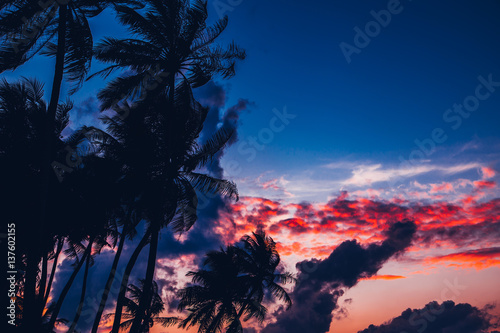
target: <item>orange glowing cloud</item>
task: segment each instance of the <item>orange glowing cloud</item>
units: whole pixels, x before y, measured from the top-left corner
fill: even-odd
[[[425,261],[426,264],[433,264],[446,262],[448,266],[452,267],[469,268],[474,268],[478,270],[496,266],[500,266],[500,247],[493,247],[495,248],[480,249],[463,252],[454,253],[437,257],[427,258]]]
[[[407,278],[405,276],[395,275],[376,275],[369,277],[361,278],[361,280],[392,280],[403,279]]]

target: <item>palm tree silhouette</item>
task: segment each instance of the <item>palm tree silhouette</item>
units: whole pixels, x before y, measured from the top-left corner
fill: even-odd
[[[114,3],[137,4],[135,0],[111,1],[64,0],[34,1],[7,0],[2,2],[0,9],[0,72],[15,69],[41,52],[56,57],[56,62],[51,94],[44,125],[47,135],[40,138],[44,145],[40,151],[44,153],[41,157],[43,159],[41,179],[41,201],[36,233],[37,237],[31,239],[32,249],[27,258],[27,268],[25,286],[25,308],[24,313],[25,323],[29,325],[39,323],[37,319],[36,284],[37,268],[41,257],[45,256],[38,239],[43,239],[45,226],[48,219],[46,214],[51,196],[50,189],[53,180],[50,176],[50,164],[54,159],[56,143],[51,135],[56,129],[56,117],[64,71],[68,74],[69,81],[76,82],[74,92],[83,81],[90,67],[93,43],[92,36],[87,18],[97,15],[107,6]],[[27,330],[34,330],[33,326]]]
[[[114,247],[116,245],[117,231],[114,210],[119,207],[120,199],[115,181],[117,172],[115,162],[88,152],[82,155],[82,164],[66,177],[63,183],[67,189],[68,204],[73,212],[78,212],[78,215],[74,214],[71,226],[68,230],[67,243],[69,247],[65,252],[69,257],[77,259],[76,268],[64,288],[56,303],[48,326],[54,325],[65,298],[75,278],[85,261],[84,281],[79,304],[71,327],[72,331],[78,322],[83,306],[85,296],[87,275],[89,267],[93,262],[93,257],[101,252],[102,248],[106,246]],[[71,140],[80,141],[77,134]],[[107,240],[115,240],[110,245]],[[78,254],[82,254],[79,260]]]
[[[261,229],[251,235],[245,235],[241,240],[244,246],[240,250],[238,258],[241,266],[241,270],[244,274],[244,283],[249,289],[245,302],[238,312],[237,318],[229,328],[228,332],[237,332],[239,328],[236,326],[240,325],[240,318],[245,312],[247,306],[253,302],[261,303],[266,293],[270,296],[284,302],[287,310],[292,305],[292,301],[285,289],[279,284],[295,283],[296,281],[293,275],[289,272],[278,273],[277,270],[280,263],[280,257],[273,239],[265,234]]]
[[[50,276],[44,295],[40,308],[43,311],[48,301],[50,294],[51,287],[55,276],[58,262],[59,256],[62,250],[64,243],[64,237],[60,236],[56,236],[56,243],[55,252],[53,249],[47,256],[47,261],[52,259],[52,266]],[[42,279],[47,276],[42,273]],[[43,285],[43,282],[40,282],[40,285]],[[46,267],[45,263],[42,267]]]
[[[127,238],[132,239],[137,233],[136,228],[139,222],[139,220],[133,212],[133,205],[130,203],[124,207],[126,211],[119,220],[121,227],[121,233],[118,235],[119,239],[118,245],[108,278],[105,285],[103,293],[94,321],[92,332],[97,332],[99,325],[109,294],[113,281],[115,277],[118,264]]]
[[[60,219],[67,211],[68,206],[59,204],[51,206],[47,211],[50,223],[46,225],[45,237],[40,237],[36,243],[33,239],[43,235],[34,235],[32,228],[32,222],[38,219],[39,198],[42,174],[44,169],[44,137],[51,136],[56,148],[62,152],[65,144],[60,137],[60,131],[66,127],[69,118],[68,114],[72,107],[72,103],[59,104],[55,117],[55,130],[48,133],[45,125],[47,118],[47,106],[43,98],[43,85],[38,81],[31,79],[23,79],[16,83],[10,83],[4,80],[0,83],[0,178],[3,188],[0,195],[0,201],[2,205],[2,212],[8,221],[14,221],[19,231],[19,235],[16,249],[20,258],[32,258],[34,244],[39,244],[44,258],[42,265],[41,277],[38,281],[38,294],[35,298],[37,276],[39,272],[37,259],[33,274],[35,279],[35,285],[29,285],[30,264],[29,260],[24,262],[28,265],[23,269],[24,279],[22,286],[23,290],[23,319],[20,323],[40,327],[40,319],[50,288],[46,283],[48,254],[54,249],[55,231],[58,225],[63,225]],[[26,314],[28,310],[34,312],[32,322],[26,322],[31,318]],[[56,201],[65,198],[61,195]]]
[[[151,283],[155,266],[159,232],[163,226],[170,225],[175,232],[187,232],[197,219],[196,209],[197,205],[196,190],[206,193],[217,193],[237,198],[236,186],[231,182],[211,177],[195,171],[210,161],[213,156],[224,147],[232,134],[223,128],[218,131],[211,140],[200,146],[196,143],[208,110],[193,99],[190,89],[184,83],[176,88],[175,107],[184,111],[167,118],[179,126],[175,133],[169,133],[167,121],[162,105],[168,102],[168,97],[163,95],[158,96],[156,101],[146,100],[135,104],[127,118],[121,118],[121,109],[112,117],[104,117],[104,121],[108,124],[108,135],[106,141],[109,148],[108,154],[122,162],[124,173],[120,181],[124,189],[123,195],[133,198],[134,211],[148,222],[148,228],[126,268],[122,281],[122,287],[118,297],[114,329],[118,329],[124,292],[130,273],[141,250],[150,241],[150,248],[145,283]],[[141,315],[145,314],[146,306],[142,305],[137,321],[142,320]],[[172,146],[164,144],[168,136],[175,140]],[[144,297],[150,297],[146,291]],[[143,304],[149,304],[146,298]]]
[[[106,38],[97,45],[94,52],[96,59],[112,65],[90,76],[101,75],[105,77],[119,69],[131,70],[129,74],[116,78],[104,89],[99,94],[102,109],[110,108],[119,100],[130,98],[139,100],[147,94],[146,90],[154,88],[167,93],[173,100],[176,81],[181,77],[193,88],[203,86],[216,75],[222,75],[225,79],[234,75],[235,61],[245,59],[245,52],[233,43],[226,49],[212,45],[229,23],[227,17],[219,20],[211,27],[206,27],[207,11],[207,2],[202,0],[174,0],[170,1],[146,0],[148,12],[144,14],[126,6],[117,6],[118,18],[138,38],[118,39],[110,37]]]
[[[198,333],[219,332],[235,333],[243,331],[240,318],[244,315],[244,321],[254,318],[261,322],[266,318],[267,310],[262,304],[265,294],[277,298],[285,303],[287,310],[292,304],[290,297],[281,285],[296,281],[290,272],[277,273],[280,259],[274,240],[261,231],[242,237],[242,246],[230,246],[225,250],[209,252],[204,263],[205,269],[188,273],[192,277],[192,282],[199,285],[189,286],[180,291],[179,295],[181,299],[178,310],[188,309],[189,313],[188,317],[183,320],[180,326],[184,328],[199,325]]]
[[[82,0],[58,0],[42,2],[29,2],[14,0],[5,0],[0,7],[0,29],[2,44],[0,51],[0,73],[6,70],[13,70],[30,60],[37,54],[45,54],[57,57],[56,61],[52,97],[58,96],[64,72],[68,75],[69,81],[82,83],[90,67],[92,56],[93,40],[88,19],[99,15],[106,7],[120,5],[134,6],[138,9],[142,7],[141,2],[134,0],[98,0],[94,1]],[[50,105],[57,104],[57,99],[51,98]]]
[[[144,320],[138,332],[143,333],[147,333],[156,323],[164,327],[171,326],[177,324],[180,320],[175,317],[161,317],[159,316],[164,309],[164,304],[159,294],[157,283],[153,280],[151,294],[153,295]],[[130,327],[138,313],[139,309],[139,303],[144,293],[144,280],[140,280],[140,286],[138,287],[132,284],[129,285],[127,289],[129,296],[125,298],[124,302],[126,311],[121,316],[126,320],[120,323],[120,330],[124,330]],[[104,315],[105,318],[114,317],[115,313]]]
[[[238,308],[243,306],[247,289],[243,287],[240,268],[237,256],[239,251],[233,246],[228,246],[226,250],[212,251],[207,253],[203,266],[207,269],[202,269],[196,272],[189,272],[186,276],[192,276],[192,281],[195,285],[186,287],[179,292],[180,301],[179,306],[179,310],[188,310],[189,314],[187,318],[183,320],[180,326],[183,328],[188,328],[195,325],[199,325],[198,333],[211,332],[215,333],[221,332],[236,319]],[[258,318],[263,318],[265,314],[263,307],[256,307],[253,302],[248,308],[249,313]]]
[[[235,184],[229,181],[212,177],[201,171],[230,139],[232,132],[222,128],[201,146],[197,141],[208,111],[194,99],[192,89],[201,86],[217,75],[228,78],[234,74],[235,61],[246,56],[233,42],[227,49],[212,45],[228,24],[226,17],[211,27],[206,27],[207,12],[206,1],[174,0],[170,1],[146,0],[147,11],[136,11],[141,2],[132,0],[114,1],[58,0],[42,2],[7,0],[0,4],[0,72],[15,69],[39,54],[55,56],[56,64],[49,104],[44,103],[42,85],[36,81],[24,79],[16,84],[0,83],[0,179],[6,186],[0,197],[7,220],[15,221],[19,230],[23,228],[19,251],[23,259],[24,275],[22,280],[23,312],[21,324],[24,331],[36,331],[53,329],[65,298],[80,269],[85,266],[80,302],[70,329],[74,330],[81,315],[89,270],[94,256],[104,246],[115,246],[119,237],[118,248],[91,332],[97,331],[126,237],[132,238],[137,233],[135,229],[140,220],[147,221],[147,229],[129,261],[122,280],[112,332],[117,332],[129,276],[142,249],[150,243],[143,291],[137,300],[136,314],[130,324],[133,333],[149,325],[149,308],[154,295],[153,283],[159,235],[163,227],[170,226],[175,233],[187,232],[197,219],[197,191],[239,198]],[[87,18],[97,15],[110,5],[115,8],[122,23],[141,39],[105,39],[95,50],[97,59],[114,64],[97,74],[106,76],[117,69],[130,69],[129,73],[114,80],[99,94],[103,109],[113,106],[117,113],[103,118],[108,127],[107,132],[85,126],[64,140],[60,134],[68,123],[72,102],[58,104],[63,77],[74,83],[72,92],[79,88],[90,68],[93,41]],[[58,299],[46,309],[60,254],[65,246],[70,248],[66,253],[75,259],[75,268]],[[64,181],[59,183],[51,176],[51,162],[67,158],[66,147],[76,150],[82,163],[72,170],[64,171]],[[48,265],[52,259],[52,268],[49,279]],[[116,240],[112,244],[106,243],[109,238]],[[253,306],[247,305],[244,311],[250,311]],[[35,229],[31,228],[33,221],[37,221]]]
[[[115,70],[124,68],[133,71],[129,75],[118,77],[99,93],[102,109],[112,107],[120,100],[129,99],[133,101],[142,100],[147,96],[160,109],[154,117],[158,124],[156,131],[162,131],[165,135],[158,139],[167,147],[168,152],[163,152],[163,165],[156,164],[157,171],[170,176],[166,180],[169,184],[165,188],[150,182],[150,190],[141,195],[142,199],[149,198],[150,202],[142,208],[148,214],[150,220],[161,221],[164,217],[167,225],[172,219],[175,225],[180,219],[175,219],[178,203],[188,207],[191,213],[181,215],[186,220],[182,224],[192,225],[196,218],[194,204],[195,192],[189,180],[203,191],[216,191],[233,195],[233,184],[226,182],[217,182],[203,175],[190,171],[190,180],[185,177],[176,178],[180,160],[185,153],[186,141],[190,146],[194,140],[188,136],[184,136],[185,142],[177,139],[180,128],[188,123],[183,113],[189,113],[190,108],[201,108],[193,100],[190,89],[205,84],[215,75],[230,76],[234,75],[234,67],[236,59],[243,59],[245,55],[234,43],[227,50],[211,46],[227,25],[227,18],[220,20],[212,27],[206,28],[207,10],[205,1],[194,1],[178,0],[166,1],[146,1],[148,12],[144,15],[132,8],[117,5],[118,19],[140,38],[120,40],[108,37],[95,48],[95,57],[103,62],[112,63],[109,67],[94,74],[106,77]],[[149,262],[146,280],[146,284],[152,283],[158,235],[161,222],[153,222],[152,235],[146,234],[145,238],[151,239]],[[167,201],[161,202],[156,192],[162,192],[166,189],[180,189],[181,200],[164,197]],[[201,121],[195,120],[194,125],[200,128],[185,128],[186,132],[192,131],[197,136],[207,112],[205,112]],[[92,331],[96,332],[105,301],[103,298]],[[125,274],[120,295],[123,299],[128,274]],[[137,168],[142,174],[155,163]],[[120,313],[118,307],[115,319],[115,330],[119,322]],[[140,325],[141,315],[138,315],[132,331]],[[141,306],[141,314],[149,302],[145,299]],[[145,156],[144,161],[151,162],[152,153]],[[224,141],[227,135],[219,133],[219,141]],[[138,152],[155,145],[142,145]],[[205,154],[202,158],[202,163],[210,156]],[[194,165],[201,164],[191,159],[190,163]],[[149,298],[147,286],[144,297]],[[137,258],[138,254],[134,252],[132,259]],[[127,268],[131,271],[133,262]],[[139,103],[142,107],[147,103]],[[147,240],[140,243],[145,245]]]

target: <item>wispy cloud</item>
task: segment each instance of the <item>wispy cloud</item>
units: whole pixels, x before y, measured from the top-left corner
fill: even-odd
[[[382,164],[360,165],[353,169],[351,177],[341,182],[343,185],[360,186],[368,186],[380,182],[389,182],[398,179],[406,179],[433,172],[439,172],[446,175],[452,175],[482,167],[479,163],[467,163],[451,166],[447,166],[428,164],[405,167],[406,168],[384,168]]]

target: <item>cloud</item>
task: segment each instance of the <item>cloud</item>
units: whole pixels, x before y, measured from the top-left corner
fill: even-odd
[[[195,97],[201,104],[206,106],[220,108],[224,106],[226,102],[226,91],[222,85],[217,84],[212,80],[203,86],[198,88],[194,90]]]
[[[217,223],[227,236],[229,229],[233,238],[226,236],[229,243],[255,228],[262,227],[279,242],[284,255],[290,255],[294,253],[302,258],[314,256],[322,258],[326,257],[336,245],[333,241],[340,242],[349,238],[358,240],[362,244],[383,240],[383,233],[393,222],[411,218],[420,227],[417,236],[420,249],[430,248],[439,249],[455,249],[459,247],[490,247],[500,241],[500,199],[493,199],[482,203],[474,202],[467,204],[448,202],[391,201],[374,198],[352,198],[348,192],[341,192],[338,196],[325,203],[285,203],[281,201],[257,197],[241,197],[240,201],[224,207],[224,211]],[[297,246],[292,243],[297,241],[301,250],[297,252]]]
[[[286,180],[284,176],[282,176],[278,178],[272,178],[265,180],[263,180],[265,174],[262,174],[255,180],[256,186],[264,190],[268,190],[275,191],[289,198],[294,197],[294,195],[288,191],[287,192],[286,186],[289,182],[290,181]]]
[[[364,280],[391,280],[402,279],[406,278],[405,276],[395,275],[374,275],[374,276],[363,278],[361,279]]]
[[[375,183],[382,182],[389,182],[404,178],[409,178],[428,173],[437,171],[447,175],[451,175],[482,167],[477,163],[467,163],[453,166],[444,166],[427,164],[403,166],[399,168],[383,168],[382,164],[362,165],[355,167],[352,171],[352,176],[342,182],[343,185],[362,186],[368,186]]]
[[[491,247],[493,248],[488,248],[465,251],[466,252],[458,252],[440,256],[428,258],[424,261],[428,264],[432,264],[444,262],[448,262],[448,265],[454,267],[472,267],[478,269],[478,270],[494,266],[500,266],[500,247]]]
[[[487,167],[482,167],[481,170],[483,177],[483,179],[489,179],[495,177],[496,173],[494,169]]]
[[[204,123],[202,132],[200,134],[200,142],[204,144],[221,126],[229,131],[233,131],[233,135],[228,142],[228,146],[234,144],[238,139],[238,135],[237,131],[239,124],[240,113],[254,105],[254,103],[246,99],[239,99],[237,103],[223,111],[226,101],[226,93],[223,87],[211,81],[203,87],[196,91],[196,95],[201,104],[206,107],[209,107],[209,111]],[[223,169],[221,165],[221,159],[224,154],[224,151],[219,151],[207,166],[208,171],[214,176],[218,178],[223,178]]]
[[[242,99],[240,98],[236,104],[232,106],[227,109],[222,117],[221,121],[224,128],[231,130],[236,130],[239,124],[239,120],[241,112],[247,110],[255,105],[255,103],[250,101],[247,99]],[[236,131],[228,143],[230,145],[236,142],[238,138]]]
[[[408,248],[416,231],[416,223],[409,221],[393,223],[385,233],[386,239],[380,244],[373,243],[364,247],[354,240],[346,241],[341,244],[324,260],[312,259],[296,263],[299,271],[298,282],[291,294],[293,305],[289,311],[279,311],[277,315],[277,321],[265,327],[262,333],[288,332],[292,333],[297,332],[323,333],[328,331],[333,317],[332,312],[338,308],[337,302],[339,297],[343,295],[344,289],[353,287],[360,279],[374,276],[389,258],[400,254]]]
[[[105,129],[105,125],[99,120],[101,114],[99,110],[99,104],[98,100],[94,97],[90,97],[77,104],[75,104],[73,108],[70,112],[70,120],[67,127],[62,131],[63,137],[67,137],[82,126],[93,126],[101,129]]]
[[[366,329],[357,333],[392,333],[396,332],[417,333],[425,332],[426,333],[485,333],[498,326],[494,322],[495,318],[487,313],[486,309],[481,310],[468,304],[456,304],[452,301],[445,301],[441,305],[434,300],[421,309],[408,309],[402,312],[400,316],[394,318],[386,324],[383,324],[379,326],[371,325]]]
[[[477,181],[474,181],[473,183],[475,187],[479,190],[487,189],[491,189],[496,187],[496,182],[494,181],[481,180]]]
[[[454,189],[453,184],[448,182],[444,182],[440,184],[431,184],[430,183],[431,187],[430,193],[438,193],[442,192],[447,193],[452,192]]]

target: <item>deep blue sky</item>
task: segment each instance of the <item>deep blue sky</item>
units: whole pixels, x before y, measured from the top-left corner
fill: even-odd
[[[500,90],[481,103],[479,109],[455,131],[443,119],[443,113],[455,103],[460,103],[476,89],[478,76],[492,74],[494,80],[500,81],[500,45],[498,41],[500,1],[401,1],[402,12],[392,16],[392,20],[360,53],[352,55],[352,62],[348,64],[339,46],[341,42],[353,44],[355,26],[362,28],[373,19],[369,12],[386,9],[389,1],[244,1],[229,12],[230,24],[224,38],[235,40],[248,51],[248,57],[238,68],[237,76],[230,81],[230,96],[233,100],[243,97],[256,102],[257,107],[242,118],[241,137],[257,134],[260,129],[267,126],[274,107],[281,109],[284,105],[298,117],[255,159],[279,168],[291,168],[325,159],[338,159],[354,154],[360,158],[385,160],[396,163],[399,155],[407,157],[415,146],[414,139],[427,139],[434,128],[441,126],[449,136],[443,147],[461,145],[472,140],[497,137],[499,133],[500,115]],[[218,15],[211,5],[213,16]]]

